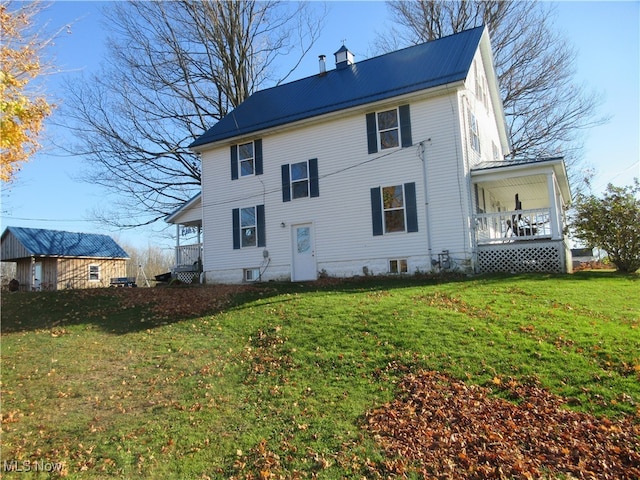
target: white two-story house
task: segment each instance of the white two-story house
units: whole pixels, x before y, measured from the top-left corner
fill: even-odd
[[[564,234],[564,206],[571,200],[563,159],[504,160],[510,149],[487,29],[480,27],[356,63],[345,46],[335,53],[335,68],[328,69],[321,55],[319,74],[255,93],[190,145],[202,158],[202,192],[184,208],[199,208],[203,241],[201,269],[207,282],[235,283],[258,280],[313,280],[321,276],[351,276],[459,270],[470,272],[511,271],[566,271],[569,261]],[[181,224],[182,211],[173,212],[170,222]],[[184,217],[194,225],[193,213]]]

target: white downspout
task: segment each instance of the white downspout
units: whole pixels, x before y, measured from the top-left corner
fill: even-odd
[[[425,201],[425,205],[426,235],[427,245],[429,260],[429,269],[433,269],[433,258],[431,236],[431,230],[429,210],[429,204],[427,166],[425,151],[425,141],[419,143],[419,155],[423,165],[422,174],[423,172],[423,180]],[[431,141],[430,137],[427,142]]]

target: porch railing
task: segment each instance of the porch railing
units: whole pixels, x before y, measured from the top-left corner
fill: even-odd
[[[474,215],[477,243],[482,244],[508,243],[521,240],[544,239],[552,238],[554,233],[551,216],[549,207],[539,209],[519,210],[476,214]]]
[[[187,245],[182,245],[175,247],[175,266],[174,270],[179,271],[200,271],[202,267],[202,243],[197,244]]]

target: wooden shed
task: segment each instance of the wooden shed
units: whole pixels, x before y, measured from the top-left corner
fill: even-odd
[[[16,278],[20,285],[20,290],[55,290],[71,288],[78,289],[101,287],[109,287],[111,278],[125,276],[128,254],[108,235],[60,231],[33,228],[7,227],[1,236],[1,261],[16,263]]]

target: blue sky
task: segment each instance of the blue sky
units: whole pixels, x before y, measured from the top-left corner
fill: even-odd
[[[588,89],[600,93],[605,99],[599,113],[610,117],[610,122],[585,131],[584,166],[595,168],[594,192],[602,192],[609,181],[617,185],[629,185],[634,176],[640,176],[640,1],[604,2],[564,1],[557,3],[556,26],[578,51],[576,80]],[[176,231],[160,223],[150,228],[117,231],[91,221],[91,212],[109,201],[108,193],[98,187],[76,180],[84,166],[82,159],[62,156],[52,148],[45,148],[24,167],[14,185],[9,188],[3,185],[1,211],[1,230],[10,225],[111,234],[118,241],[140,247],[155,245],[170,247],[175,243],[170,237]],[[106,26],[102,23],[101,8],[106,5],[100,2],[54,1],[43,16],[50,19],[50,29],[71,25],[69,33],[64,32],[58,39],[51,52],[62,73],[47,78],[47,90],[57,104],[65,100],[61,80],[97,71],[105,53]],[[345,42],[358,61],[374,55],[373,43],[378,31],[383,33],[389,22],[385,2],[358,1],[354,2],[330,2],[323,34],[291,80],[317,73],[319,53],[327,55],[328,67],[332,69],[332,54]],[[68,136],[68,132],[49,125],[47,134],[58,142]]]

